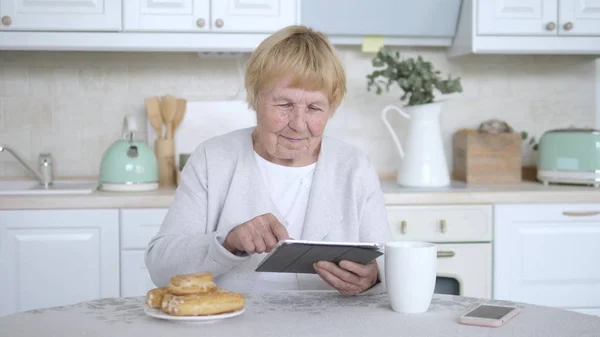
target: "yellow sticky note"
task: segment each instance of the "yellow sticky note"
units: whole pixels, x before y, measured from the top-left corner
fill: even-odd
[[[384,40],[383,36],[365,36],[363,40],[362,47],[362,52],[378,52],[380,49],[384,44]]]

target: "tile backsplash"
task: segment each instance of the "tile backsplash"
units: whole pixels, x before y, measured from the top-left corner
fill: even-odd
[[[192,53],[38,52],[0,51],[0,142],[13,148],[36,168],[39,152],[52,152],[56,176],[97,176],[102,153],[120,135],[123,115],[135,113],[145,130],[144,97],[169,93],[190,100],[244,100],[243,81],[239,70],[248,55],[239,60],[228,58],[204,58]],[[464,93],[447,98],[441,119],[442,131],[448,161],[451,166],[451,139],[453,131],[466,127],[476,128],[484,119],[495,118],[505,120],[517,130],[525,130],[538,137],[548,129],[571,126],[593,127],[595,119],[594,104],[595,77],[594,58],[589,56],[505,55],[474,55],[453,59],[446,58],[443,48],[399,48],[403,56],[412,57],[421,54],[443,72],[461,77]],[[380,112],[385,105],[399,103],[400,92],[396,89],[379,96],[366,90],[366,75],[372,71],[371,61],[373,54],[361,53],[359,47],[338,47],[347,71],[348,91],[345,100],[328,126],[327,133],[360,147],[370,155],[377,170],[383,174],[394,172],[399,159],[391,138],[380,119]],[[28,175],[26,171],[8,154],[0,153],[0,176],[11,177]],[[391,120],[401,138],[409,123],[394,114]],[[531,164],[534,159],[534,153],[524,144],[524,164]]]

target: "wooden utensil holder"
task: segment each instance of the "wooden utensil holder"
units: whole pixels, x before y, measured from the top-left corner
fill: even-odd
[[[174,139],[159,139],[161,138],[155,140],[155,152],[157,159],[158,163],[159,175],[159,186],[171,186],[175,185],[176,178],[175,177],[175,160]]]

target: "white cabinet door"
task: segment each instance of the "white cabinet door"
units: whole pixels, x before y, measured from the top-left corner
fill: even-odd
[[[71,0],[67,1],[47,0],[30,1],[26,0],[0,0],[0,14],[2,18],[0,26],[0,30],[47,31],[116,31],[121,30],[121,0]]]
[[[0,260],[2,299],[0,303],[0,316],[32,309],[72,304],[98,298],[119,296],[119,251],[118,210],[42,210],[14,211],[0,211]]]
[[[600,0],[559,0],[559,16],[560,24],[559,31],[561,35],[600,35]]]
[[[168,208],[162,208],[150,209],[140,208],[138,209],[123,209],[120,211],[121,233],[121,296],[144,296],[148,290],[156,287],[150,277],[144,260],[145,252],[149,242],[157,233],[168,211]]]
[[[211,30],[218,32],[259,32],[270,33],[297,22],[297,0],[212,0],[211,5]]]
[[[145,296],[148,291],[156,287],[149,276],[144,259],[145,254],[145,250],[123,250],[121,256],[121,296],[125,297],[140,296]]]
[[[459,294],[462,296],[484,298],[491,298],[492,294],[492,244],[488,243],[467,243],[465,244],[438,244],[437,277],[444,277],[457,280],[459,287]]]
[[[558,0],[478,0],[477,20],[478,34],[483,35],[557,35],[558,24],[557,20],[558,6]]]
[[[499,205],[495,207],[494,240],[494,298],[569,309],[589,309],[600,308],[600,243],[600,204],[541,204],[537,205]]]
[[[124,16],[124,30],[129,31],[187,31],[191,32],[204,31],[208,30],[210,26],[210,0],[173,0],[169,1],[157,0],[128,0],[123,3]]]

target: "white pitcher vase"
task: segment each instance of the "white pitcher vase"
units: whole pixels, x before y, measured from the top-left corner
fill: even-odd
[[[402,186],[417,187],[442,187],[450,184],[450,177],[442,140],[439,120],[442,106],[440,102],[411,106],[401,109],[393,105],[386,106],[383,110],[381,117],[393,139],[400,156],[400,163],[397,174],[397,183]],[[392,110],[396,111],[402,116],[410,120],[410,124],[404,148],[400,142],[395,131],[387,120],[387,113]]]

